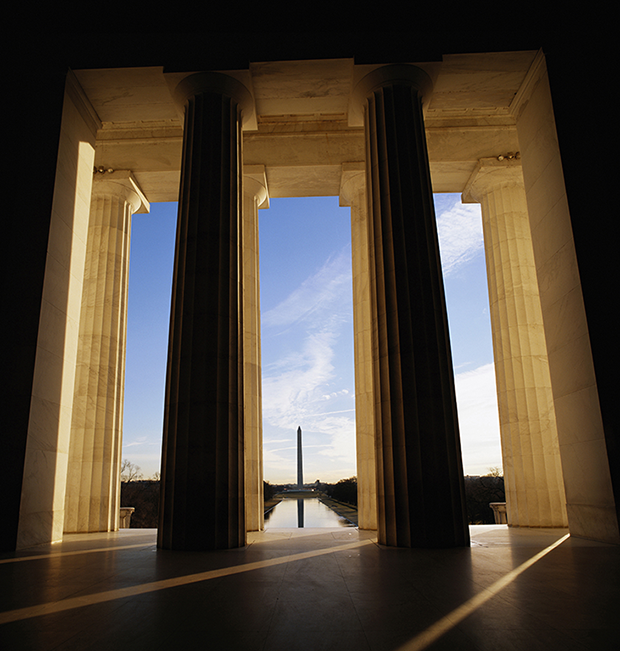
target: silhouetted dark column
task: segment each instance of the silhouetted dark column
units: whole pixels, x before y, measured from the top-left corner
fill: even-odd
[[[380,543],[400,547],[447,547],[468,545],[469,539],[464,500],[464,487],[453,374],[443,285],[422,110],[422,94],[431,89],[430,79],[422,69],[406,65],[394,65],[377,69],[365,77],[356,88],[357,97],[365,106],[371,283],[373,307],[373,368],[376,406],[378,533]]]
[[[185,106],[184,140],[173,287],[165,408],[160,517],[158,544],[161,548],[207,550],[239,547],[245,545],[242,335],[241,148],[241,109],[251,96],[242,84],[227,76],[215,73],[199,73],[186,78],[177,86],[175,98]]]

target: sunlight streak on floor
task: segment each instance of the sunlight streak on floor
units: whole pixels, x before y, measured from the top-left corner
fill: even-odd
[[[571,534],[567,534],[522,564],[454,610],[400,648],[398,651],[422,651],[455,626],[507,586],[526,570],[569,538]]]
[[[61,551],[49,554],[40,554],[4,559],[0,559],[0,564],[14,563],[19,562],[64,557],[105,552],[115,552],[121,550],[144,547],[150,547],[155,545],[150,541],[147,543],[142,543],[129,545],[110,547],[105,547],[85,550],[67,551]]]
[[[305,552],[229,567],[132,586],[89,595],[74,597],[55,602],[51,602],[0,613],[0,625],[16,621],[55,613],[114,600],[205,581],[212,579],[293,562],[332,553],[336,551],[344,551],[375,543],[370,539],[337,545],[322,549]]]

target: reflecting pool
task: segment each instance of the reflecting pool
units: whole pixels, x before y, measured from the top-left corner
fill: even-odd
[[[265,515],[265,530],[270,528],[335,527],[339,526],[348,527],[356,526],[339,515],[320,502],[318,498],[312,498],[285,498]]]

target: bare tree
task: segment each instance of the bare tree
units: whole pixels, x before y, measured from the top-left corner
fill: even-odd
[[[142,479],[142,475],[140,467],[132,463],[128,459],[123,459],[121,465],[121,473],[120,477],[122,482],[129,482],[138,480]]]

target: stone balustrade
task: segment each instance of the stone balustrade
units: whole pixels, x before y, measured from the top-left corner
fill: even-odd
[[[507,511],[506,502],[495,502],[488,505],[492,508],[494,514],[495,524],[507,524]]]
[[[130,528],[130,524],[131,516],[135,510],[135,507],[121,507],[120,510],[119,526],[121,529],[126,528]]]

